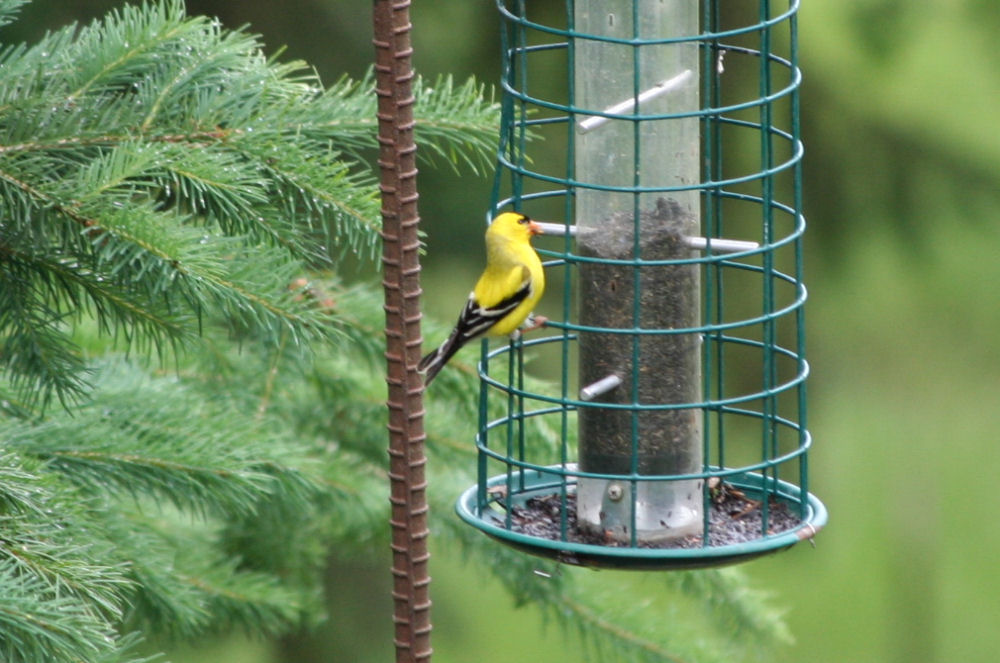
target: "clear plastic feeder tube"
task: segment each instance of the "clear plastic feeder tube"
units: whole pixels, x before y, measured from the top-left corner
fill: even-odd
[[[620,475],[620,479],[580,478],[576,491],[579,526],[620,542],[673,539],[702,531],[702,487],[699,480],[642,480],[642,476],[694,474],[702,470],[702,412],[694,406],[702,397],[700,333],[682,331],[700,325],[700,285],[698,264],[638,265],[635,259],[659,261],[681,260],[697,256],[686,239],[700,235],[700,198],[695,186],[700,180],[700,140],[698,117],[636,118],[690,113],[699,109],[699,52],[697,42],[651,43],[645,42],[699,34],[699,3],[682,0],[576,0],[574,29],[589,36],[574,38],[574,103],[577,108],[575,150],[577,247],[580,254],[595,261],[580,262],[580,324],[595,331],[580,331],[580,385],[607,384],[610,375],[621,379],[615,388],[603,388],[580,409],[579,467],[583,472]]]

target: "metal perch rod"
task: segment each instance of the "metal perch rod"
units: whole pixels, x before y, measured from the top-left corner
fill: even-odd
[[[691,70],[685,70],[675,76],[660,83],[634,97],[622,101],[604,110],[607,115],[618,115],[627,113],[633,110],[637,104],[644,103],[678,88],[694,75]],[[605,124],[614,118],[602,115],[600,116],[593,116],[580,121],[577,126],[579,132],[584,133],[591,131]]]
[[[710,238],[685,236],[683,240],[686,245],[693,250],[705,250],[710,246],[715,251],[732,253],[753,250],[760,247],[760,243],[752,241],[717,238]],[[536,222],[542,229],[544,234],[556,236],[577,236],[579,232],[578,226],[546,222]],[[583,232],[592,231],[596,229],[587,229]]]
[[[615,374],[611,374],[591,384],[580,389],[580,398],[585,401],[589,401],[616,388],[622,384],[622,378]]]

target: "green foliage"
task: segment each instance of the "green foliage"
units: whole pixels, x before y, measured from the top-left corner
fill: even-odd
[[[361,324],[363,308],[378,316],[377,294],[318,284],[344,253],[372,256],[377,247],[378,202],[374,176],[359,157],[375,145],[371,77],[326,87],[300,62],[282,63],[264,56],[258,38],[185,13],[179,1],[124,8],[93,24],[57,29],[32,46],[4,44],[0,52],[0,440],[0,656],[6,661],[132,661],[136,635],[192,638],[237,627],[264,636],[282,633],[321,616],[319,573],[331,542],[341,540],[358,550],[382,525],[381,474],[372,470],[375,453],[341,444],[313,422],[323,417],[323,397],[343,395],[344,414],[359,402],[331,389],[322,377],[347,365],[375,385],[378,328]],[[428,103],[422,135],[439,155],[481,164],[483,140],[495,133],[497,109],[473,82],[458,87],[446,79],[418,91]],[[0,0],[0,22],[12,21],[21,2]],[[451,148],[459,129],[472,140]]]
[[[364,161],[376,146],[372,76],[323,85],[305,64],[266,57],[257,36],[186,14],[177,0],[116,10],[101,21],[51,31],[33,45],[0,44],[0,485],[0,659],[15,662],[139,661],[139,640],[188,639],[239,629],[263,638],[285,634],[322,618],[321,573],[327,558],[367,557],[386,544],[384,396],[381,292],[369,284],[345,285],[335,274],[344,255],[372,257],[378,246],[378,199],[374,175]],[[520,604],[532,604],[606,660],[720,660],[738,651],[730,632],[757,643],[783,638],[781,623],[737,573],[674,577],[668,591],[706,609],[726,630],[665,628],[659,612],[622,608],[573,571],[538,582],[537,562],[493,543],[451,517],[451,497],[468,484],[475,464],[468,425],[455,425],[455,412],[474,422],[476,385],[470,366],[457,360],[427,402],[436,534],[460,542],[468,557],[498,576]],[[494,147],[499,110],[481,85],[444,79],[415,85],[419,143],[425,161],[474,171],[485,166]],[[22,1],[0,0],[0,24],[12,21]],[[539,428],[538,440],[554,442],[552,432]],[[430,321],[434,338],[445,331]]]
[[[94,316],[110,332],[160,352],[171,345],[193,343],[207,311],[223,311],[233,328],[258,334],[271,345],[286,331],[304,341],[329,340],[335,329],[328,313],[288,286],[307,269],[328,268],[345,252],[372,256],[377,245],[378,194],[371,172],[358,164],[358,152],[374,146],[374,104],[370,77],[357,82],[344,79],[326,90],[301,62],[279,63],[264,56],[256,36],[224,30],[215,21],[185,17],[181,3],[173,1],[140,8],[128,6],[89,26],[70,26],[49,34],[34,46],[7,45],[0,52],[3,81],[0,102],[0,192],[3,215],[0,274],[0,362],[14,389],[7,400],[30,408],[56,397],[65,403],[86,393],[83,367],[66,325]],[[482,88],[471,82],[457,87],[444,78],[433,86],[417,85],[422,100],[421,133],[429,153],[476,165],[496,122],[494,104],[482,101]]]

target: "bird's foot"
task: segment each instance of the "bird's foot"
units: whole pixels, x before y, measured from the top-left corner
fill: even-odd
[[[548,321],[548,318],[544,316],[537,316],[531,313],[526,319],[519,331],[523,333],[535,330],[545,326]]]

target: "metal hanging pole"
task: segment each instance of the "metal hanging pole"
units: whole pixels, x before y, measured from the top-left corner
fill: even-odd
[[[409,0],[376,0],[374,4],[374,33],[379,155],[383,226],[383,283],[385,292],[387,381],[388,387],[391,525],[391,536],[396,663],[425,663],[430,661],[430,610],[427,537],[429,532],[426,493],[422,390],[422,382],[416,371],[422,343],[420,320],[419,246],[413,108]]]

